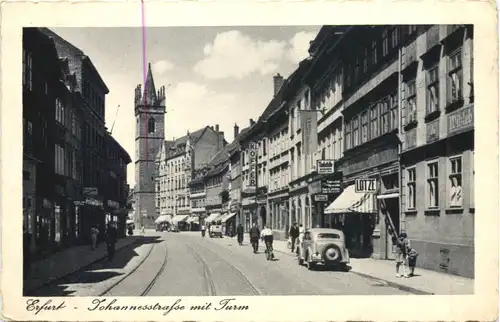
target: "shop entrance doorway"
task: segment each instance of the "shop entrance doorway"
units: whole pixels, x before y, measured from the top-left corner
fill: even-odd
[[[395,259],[395,247],[393,242],[393,238],[399,234],[400,230],[400,220],[399,205],[399,201],[398,196],[394,198],[387,198],[382,200],[382,207],[386,225],[386,242],[387,258],[392,260]]]

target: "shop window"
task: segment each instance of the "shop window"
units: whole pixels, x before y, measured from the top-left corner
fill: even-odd
[[[460,157],[449,158],[449,180],[448,191],[449,201],[450,207],[462,207],[463,200],[462,183],[462,158]]]
[[[435,208],[439,207],[439,178],[438,180],[439,171],[438,160],[427,164],[427,196],[428,202],[427,204],[428,208]]]
[[[407,207],[405,207],[409,210],[414,210],[416,207],[416,169],[417,168],[413,167],[407,169]]]
[[[427,92],[426,111],[427,115],[437,111],[439,108],[439,65],[435,65],[434,67],[430,68],[427,72]]]
[[[448,95],[447,100],[448,104],[454,103],[463,99],[463,84],[462,61],[462,52],[463,51],[459,50],[449,56],[448,77],[448,89],[447,91]]]

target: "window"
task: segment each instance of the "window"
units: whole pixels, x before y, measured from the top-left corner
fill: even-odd
[[[461,51],[458,51],[449,57],[448,90],[448,103],[453,103],[462,99],[463,95],[462,66]]]
[[[368,69],[368,48],[365,48],[364,52],[363,63],[363,74],[367,73]]]
[[[373,139],[377,137],[378,135],[378,112],[377,105],[373,105],[370,109],[370,118],[371,122],[370,127],[370,139]]]
[[[399,115],[398,110],[398,97],[397,93],[393,93],[390,97],[389,102],[391,104],[390,109],[390,130],[393,130],[398,129],[399,124],[398,115]]]
[[[414,167],[412,168],[408,168],[407,171],[407,210],[411,210],[415,209],[416,205],[416,168]]]
[[[353,127],[352,131],[353,139],[353,147],[357,147],[355,146],[359,145],[359,117],[355,117],[353,120]]]
[[[408,30],[408,35],[411,35],[416,32],[417,28],[417,26],[415,25],[409,25],[407,26]]]
[[[399,43],[399,29],[396,27],[391,30],[391,49],[395,49],[398,47]]]
[[[56,98],[56,121],[61,124],[64,125],[64,117],[65,111],[64,106],[62,102],[59,98]]]
[[[55,170],[56,174],[63,175],[64,175],[64,166],[65,168],[64,162],[64,158],[65,154],[64,149],[63,147],[57,144],[55,146]]]
[[[149,117],[148,124],[148,134],[153,134],[155,131],[155,121],[153,117],[151,117],[150,119]]]
[[[437,64],[436,66],[428,70],[427,75],[427,102],[426,110],[427,114],[433,113],[439,109],[439,77],[438,73],[439,69]]]
[[[345,148],[346,150],[350,149],[352,145],[351,136],[351,122],[349,122],[345,124]]]
[[[23,50],[23,85],[27,86],[29,90],[32,90],[32,72],[33,66],[32,57],[32,53],[28,52],[27,52]]]
[[[374,40],[372,43],[372,63],[373,65],[377,64],[378,60],[377,52],[378,50],[377,41]]]
[[[389,45],[388,32],[386,28],[383,32],[382,39],[382,57],[384,57],[388,54],[389,50]]]
[[[439,193],[438,188],[439,190],[438,182],[439,184],[438,174],[439,176],[438,169],[438,161],[427,164],[427,190],[428,208],[437,208],[439,205]]]
[[[383,100],[379,103],[380,109],[380,135],[382,135],[388,132],[389,132],[389,101],[387,100]]]
[[[359,80],[360,74],[360,66],[359,57],[356,57],[356,60],[354,70],[354,83],[355,83]]]
[[[406,88],[407,94],[406,101],[407,123],[407,124],[416,121],[416,107],[417,109],[416,100],[416,82],[417,81],[413,80],[406,83]]]
[[[450,207],[462,207],[463,194],[462,191],[462,157],[453,157],[455,158],[450,158],[449,163],[449,170],[450,168],[449,175],[449,195]]]
[[[367,142],[368,140],[368,112],[366,111],[362,114],[361,121],[361,143]]]

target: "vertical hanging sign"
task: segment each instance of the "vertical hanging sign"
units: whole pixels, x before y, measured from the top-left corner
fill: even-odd
[[[248,150],[249,172],[249,180],[248,185],[247,187],[251,189],[256,189],[257,187],[257,159],[258,145],[254,142],[250,142]]]
[[[315,110],[300,110],[303,149],[303,153],[306,155],[310,155],[317,150],[317,111]]]

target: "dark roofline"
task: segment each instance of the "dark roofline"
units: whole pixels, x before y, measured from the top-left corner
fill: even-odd
[[[109,89],[106,84],[97,70],[95,66],[92,62],[89,56],[85,55],[82,58],[83,61],[87,62],[87,67],[88,65],[91,71],[97,78],[97,79],[102,87],[104,88],[105,92],[105,94],[108,94],[110,92]]]

